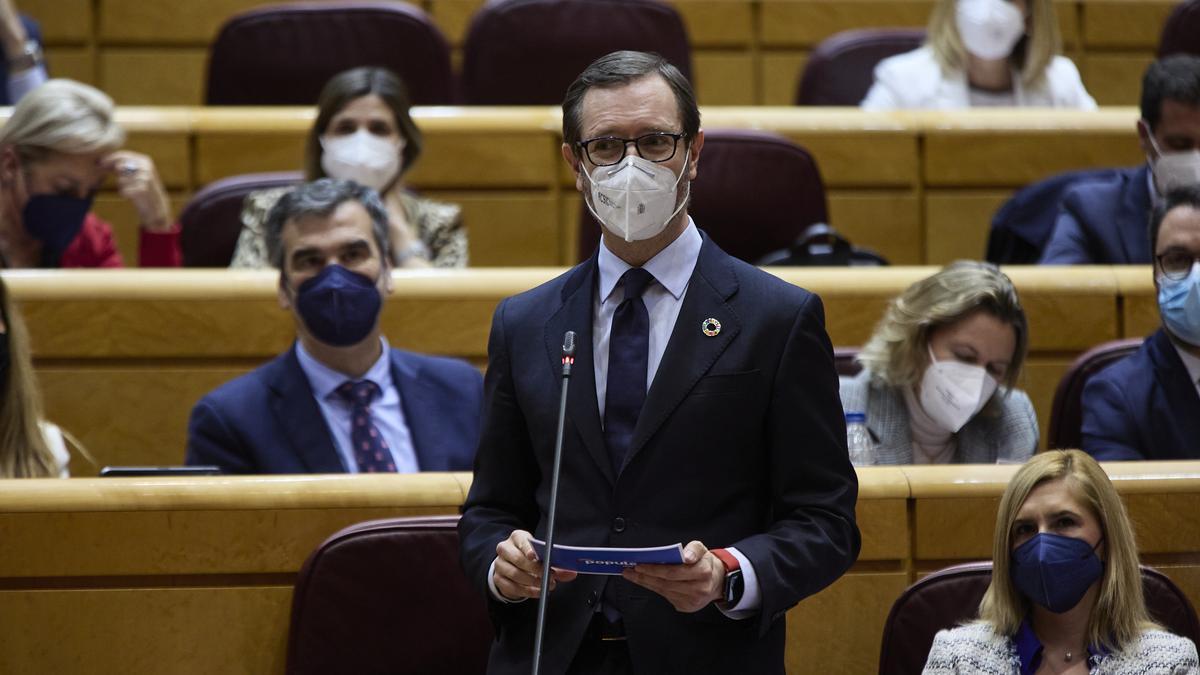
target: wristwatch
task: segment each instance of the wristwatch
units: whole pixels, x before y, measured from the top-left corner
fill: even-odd
[[[737,605],[741,600],[744,593],[744,580],[739,561],[735,556],[725,549],[712,549],[711,551],[722,563],[726,571],[723,592],[723,602],[731,608]]]
[[[40,44],[35,40],[30,39],[25,41],[22,53],[9,61],[8,67],[11,72],[20,72],[35,67],[43,62],[43,53]]]

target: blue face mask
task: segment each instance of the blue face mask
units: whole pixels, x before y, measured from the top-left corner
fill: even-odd
[[[30,196],[22,212],[23,224],[28,233],[42,244],[42,265],[48,267],[58,267],[63,253],[79,234],[87,214],[91,208],[94,195],[90,194],[85,198],[48,194]]]
[[[339,265],[328,265],[316,276],[305,281],[297,291],[294,303],[307,329],[316,339],[331,346],[344,347],[359,343],[369,335],[376,324],[382,305],[382,297],[375,283],[366,276],[350,271]]]
[[[1188,277],[1177,281],[1160,276],[1159,283],[1158,300],[1161,316],[1165,325],[1176,338],[1195,346],[1200,346],[1200,262],[1194,262]]]
[[[1104,565],[1095,554],[1094,548],[1081,539],[1048,533],[1039,533],[1012,552],[1010,575],[1017,589],[1034,603],[1054,613],[1066,612],[1077,605],[1094,582],[1103,575]]]

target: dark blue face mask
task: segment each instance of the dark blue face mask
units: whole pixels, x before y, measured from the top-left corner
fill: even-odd
[[[45,194],[30,196],[22,212],[23,223],[27,232],[36,240],[42,244],[42,265],[46,267],[58,267],[63,253],[79,234],[85,219],[92,206],[94,194],[90,194],[85,198],[62,195]]]
[[[1081,600],[1093,583],[1103,575],[1104,565],[1095,554],[1095,548],[1081,539],[1049,533],[1039,533],[1013,551],[1011,562],[1011,578],[1018,590],[1033,602],[1055,613],[1065,612],[1075,607]]]
[[[365,339],[375,326],[382,306],[382,297],[375,283],[366,276],[350,271],[339,265],[327,265],[320,273],[301,284],[296,293],[295,305],[308,331],[318,340],[328,345],[342,347],[353,345]]]

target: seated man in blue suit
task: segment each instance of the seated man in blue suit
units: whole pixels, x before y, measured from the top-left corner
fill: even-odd
[[[1137,352],[1091,378],[1083,391],[1082,449],[1100,460],[1200,459],[1200,185],[1170,192],[1152,216],[1149,240],[1155,252],[1154,275],[1163,327],[1150,336]]]
[[[1086,181],[1068,191],[1063,200],[1052,236],[1039,262],[1043,264],[1146,264],[1152,261],[1145,234],[1149,213],[1168,190],[1200,183],[1200,56],[1174,55],[1152,63],[1144,74],[1141,103],[1141,119],[1136,124],[1141,146],[1148,164],[1121,170],[1116,176],[1096,181]]]
[[[224,385],[204,397],[191,412],[186,462],[190,465],[215,465],[228,473],[309,473],[446,471],[471,469],[478,439],[482,406],[482,379],[477,370],[464,362],[391,349],[381,334],[379,320],[383,294],[392,292],[387,213],[376,192],[352,182],[323,179],[300,186],[282,198],[268,215],[266,239],[270,259],[281,271],[278,290],[280,306],[293,312],[298,337],[293,348],[267,364]]]

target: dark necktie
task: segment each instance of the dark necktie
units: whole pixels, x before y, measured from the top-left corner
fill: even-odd
[[[623,300],[614,313],[610,333],[604,423],[604,436],[615,474],[619,474],[631,444],[634,430],[646,397],[649,331],[649,317],[642,295],[648,284],[654,280],[653,275],[641,268],[631,268],[622,275],[624,293]]]
[[[387,442],[373,422],[370,407],[371,402],[381,394],[380,388],[373,382],[365,380],[355,382],[347,380],[337,388],[336,393],[348,402],[351,408],[351,421],[350,438],[359,473],[397,472],[397,470]]]

